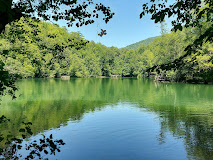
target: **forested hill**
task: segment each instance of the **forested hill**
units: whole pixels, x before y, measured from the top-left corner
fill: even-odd
[[[191,44],[197,37],[200,33],[206,31],[195,28],[182,29],[184,31],[173,32],[160,36],[159,38],[155,37],[144,41],[148,45],[141,45],[136,49],[129,49],[125,48],[119,49],[115,47],[107,47],[99,43],[89,42],[83,38],[83,34],[76,32],[70,33],[64,28],[45,22],[40,21],[38,22],[31,19],[22,18],[18,21],[6,26],[5,32],[1,33],[0,38],[0,67],[7,71],[12,75],[16,75],[20,78],[28,78],[32,77],[43,78],[58,78],[62,75],[68,75],[72,77],[97,77],[104,76],[108,77],[112,75],[119,75],[122,77],[143,77],[150,74],[145,71],[150,67],[171,62],[185,54],[184,50],[188,44]],[[197,80],[203,82],[213,82],[213,43],[205,43],[200,50],[186,57],[185,58],[180,68],[178,68],[167,70],[158,70],[158,75],[166,75],[172,81],[180,81],[184,82]],[[205,26],[209,26],[208,22]]]
[[[160,37],[161,36],[157,36],[155,37],[151,37],[144,40],[142,40],[138,42],[132,44],[125,47],[127,49],[135,49],[139,48],[141,44],[147,45],[151,43],[156,39]]]

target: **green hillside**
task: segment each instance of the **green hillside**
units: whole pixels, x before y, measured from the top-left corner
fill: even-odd
[[[125,47],[127,49],[135,49],[139,48],[141,44],[148,45],[149,44],[157,38],[161,37],[159,36],[155,36],[157,37],[151,37],[146,39],[132,44]]]
[[[147,69],[157,65],[166,64],[171,62],[185,54],[184,50],[189,43],[190,45],[199,34],[200,30],[196,28],[192,30],[191,28],[181,31],[173,32],[160,36],[153,37],[131,45],[129,47],[138,49],[119,49],[115,47],[107,47],[98,42],[97,45],[94,41],[88,42],[80,32],[73,32],[69,33],[66,29],[50,23],[39,21],[39,22],[29,18],[21,18],[20,20],[7,25],[5,30],[0,36],[0,73],[3,69],[13,75],[15,75],[19,78],[59,78],[64,75],[67,75],[73,77],[83,77],[87,78],[92,77],[98,77],[102,76],[109,77],[113,75],[119,75],[122,77],[139,77],[149,76],[146,72]],[[212,62],[213,56],[213,44],[206,43],[206,44],[202,46],[202,54],[195,53],[188,57],[183,61],[184,65],[178,71],[177,69],[166,71],[162,71],[162,75],[166,74],[170,79],[172,81],[191,81],[212,82],[213,76],[213,66]],[[33,29],[32,25],[36,26]]]

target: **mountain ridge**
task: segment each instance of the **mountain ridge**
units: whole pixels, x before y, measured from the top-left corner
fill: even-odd
[[[151,37],[140,41],[132,44],[128,45],[125,47],[123,48],[130,49],[135,49],[139,48],[141,44],[147,45],[151,43],[156,39],[160,37],[161,36],[154,36],[156,37]]]

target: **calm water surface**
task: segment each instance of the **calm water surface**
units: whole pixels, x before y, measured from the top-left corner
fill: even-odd
[[[8,97],[4,97],[1,106],[0,114],[10,118],[14,124],[0,127],[5,133],[10,132],[18,136],[18,130],[22,121],[33,123],[32,129],[34,134],[29,140],[39,139],[42,133],[48,135],[53,134],[54,138],[59,139],[63,139],[66,144],[61,147],[61,152],[53,156],[46,156],[51,159],[96,160],[127,160],[150,159],[178,159],[213,159],[213,85],[184,84],[172,83],[156,83],[150,80],[144,79],[139,80],[135,79],[72,79],[69,81],[62,81],[59,79],[29,79],[18,81],[19,91],[20,96],[16,100],[12,100]],[[25,151],[21,151],[24,156]]]

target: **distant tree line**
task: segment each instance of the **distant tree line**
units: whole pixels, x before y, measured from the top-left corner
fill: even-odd
[[[168,63],[180,57],[185,54],[184,48],[205,31],[205,28],[188,27],[180,31],[168,33],[164,33],[148,45],[141,44],[140,48],[134,49],[119,49],[115,47],[107,47],[99,43],[97,44],[92,41],[90,42],[84,39],[82,34],[78,32],[69,33],[66,29],[46,22],[34,20],[29,18],[21,18],[20,20],[7,25],[4,32],[2,32],[0,40],[0,57],[1,61],[4,65],[4,70],[8,71],[11,74],[16,75],[20,78],[27,78],[31,77],[44,78],[56,78],[62,75],[69,75],[72,77],[90,77],[109,76],[117,74],[123,77],[140,77],[149,76],[151,71],[147,72],[147,69],[156,65]],[[198,51],[184,58],[184,63],[181,67],[169,70],[163,70],[160,68],[155,68],[154,73],[160,75],[166,75],[172,81],[198,81],[209,82],[213,80],[213,44],[207,41]],[[205,23],[206,29],[211,24]]]

